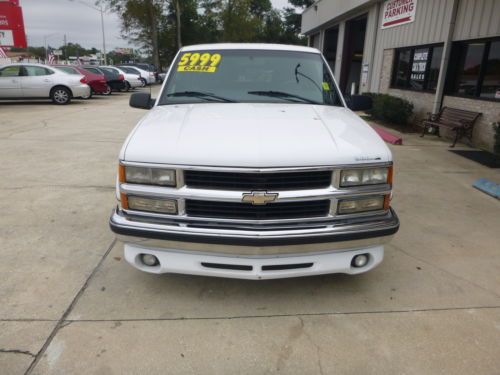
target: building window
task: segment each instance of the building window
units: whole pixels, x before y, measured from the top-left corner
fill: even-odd
[[[391,87],[396,88],[420,91],[435,91],[438,79],[443,48],[442,45],[437,45],[433,46],[417,47],[405,48],[396,50],[393,74]]]
[[[487,60],[485,70],[485,74],[481,86],[480,93],[480,97],[491,99],[500,99],[500,40],[497,41],[493,42],[492,41],[489,47],[489,52]]]
[[[473,97],[478,97],[487,99],[500,100],[500,39],[494,40],[487,40],[463,42],[454,43],[451,59],[450,72],[447,88],[448,93],[460,96]],[[458,62],[453,65],[453,61]]]

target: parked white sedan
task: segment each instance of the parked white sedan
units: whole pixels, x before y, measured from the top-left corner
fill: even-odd
[[[124,82],[126,86],[126,91],[139,87],[142,87],[142,83],[140,79],[140,75],[138,74],[129,73],[121,69],[114,66],[101,66],[98,68],[103,69],[105,69],[114,71],[115,73],[120,74],[124,76]]]
[[[38,64],[24,64],[12,64],[0,66],[0,99],[43,99],[48,98],[52,99],[53,103],[62,105],[70,102],[72,98],[81,97],[87,97],[90,92],[90,88],[86,83],[86,78],[82,75],[71,75],[46,65]]]
[[[141,80],[143,82],[143,86],[147,86],[146,85],[155,83],[156,80],[153,72],[148,71],[134,65],[122,65],[117,67],[121,69],[125,68],[130,68],[136,71],[140,74]]]

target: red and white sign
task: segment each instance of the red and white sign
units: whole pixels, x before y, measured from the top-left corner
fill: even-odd
[[[383,11],[383,15],[381,28],[384,29],[401,25],[413,22],[415,19],[416,8],[417,4],[417,0],[388,0],[384,2]]]
[[[7,47],[27,48],[27,43],[22,12],[22,9],[19,5],[18,0],[8,0],[10,1],[0,0],[0,46]]]

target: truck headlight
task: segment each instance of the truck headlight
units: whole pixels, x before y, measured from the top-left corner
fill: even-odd
[[[177,204],[176,200],[166,199],[162,199],[148,198],[133,196],[128,196],[128,208],[132,210],[151,212],[169,214],[177,214]]]
[[[389,196],[385,196],[375,196],[351,199],[340,200],[338,204],[338,214],[348,214],[365,212],[374,211],[385,209],[387,204],[388,204]]]
[[[119,166],[125,170],[123,174],[124,180],[122,182],[142,184],[149,185],[172,186],[176,186],[176,171],[171,169],[151,168],[147,167],[125,166]]]
[[[391,183],[392,176],[392,167],[377,167],[379,168],[355,169],[341,170],[340,187],[361,186],[366,185],[370,185]]]

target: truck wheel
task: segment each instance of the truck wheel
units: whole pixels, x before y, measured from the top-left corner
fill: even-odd
[[[65,105],[71,102],[71,93],[68,88],[62,87],[55,87],[51,92],[51,98],[53,102],[54,103],[58,105]]]

